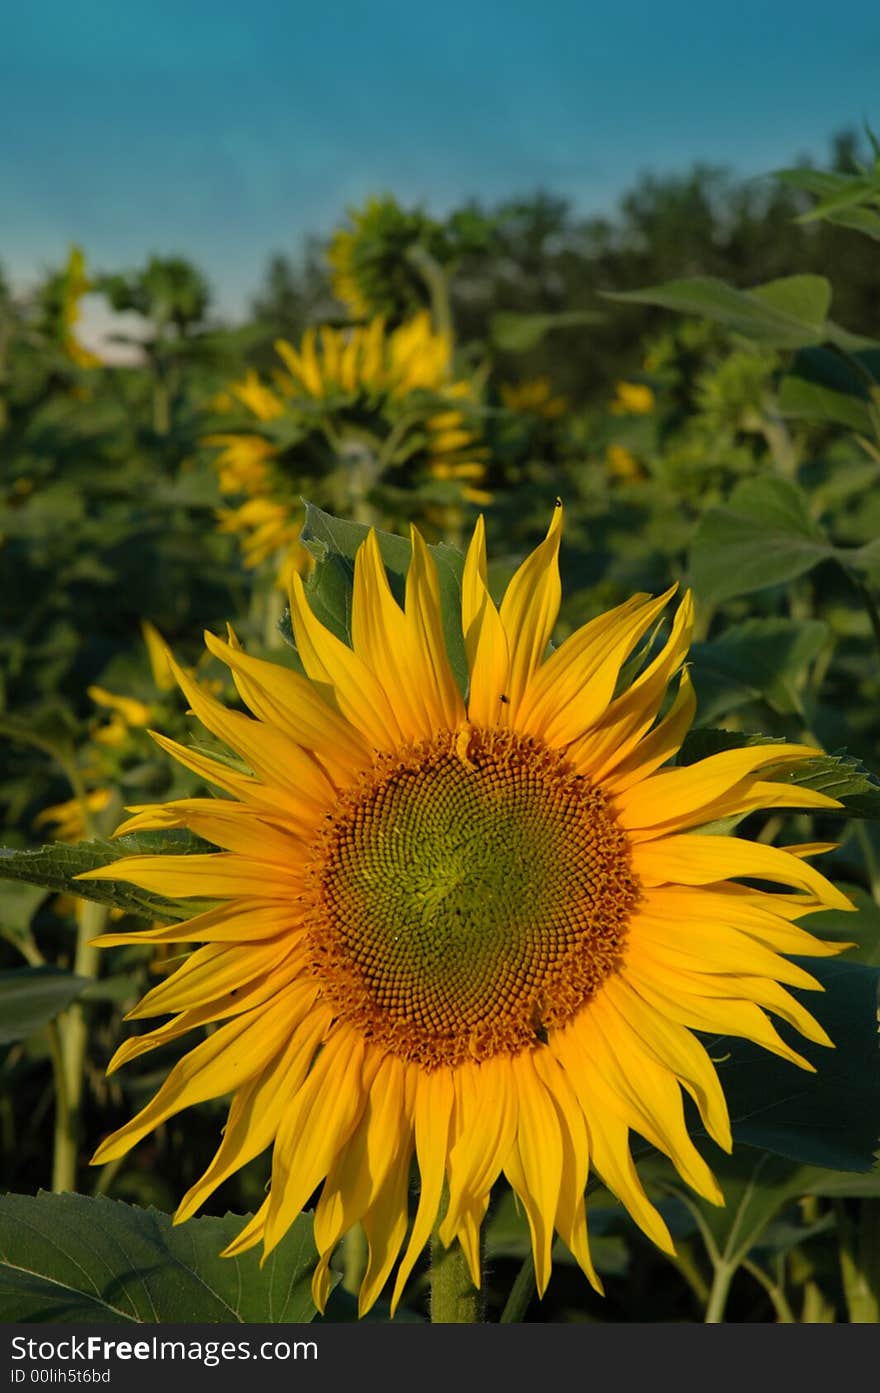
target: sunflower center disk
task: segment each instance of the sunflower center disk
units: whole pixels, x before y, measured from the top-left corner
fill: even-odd
[[[638,896],[627,843],[600,790],[572,772],[561,757],[529,738],[506,731],[445,734],[379,762],[370,779],[341,799],[316,850],[311,873],[315,912],[310,933],[314,969],[330,1002],[369,1038],[426,1067],[520,1050],[536,1043],[547,1027],[561,1025],[584,1004],[618,963],[629,917]]]

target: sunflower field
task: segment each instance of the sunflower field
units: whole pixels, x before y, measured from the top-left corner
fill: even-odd
[[[682,179],[644,180],[613,219],[581,220],[548,196],[432,217],[382,194],[347,212],[328,241],[272,262],[248,320],[233,329],[214,320],[208,283],[188,260],[156,256],[135,270],[95,269],[79,247],[27,297],[0,283],[0,1059],[0,1319],[25,1322],[874,1323],[880,1320],[880,1055],[880,272],[880,145],[840,142],[829,168],[795,167],[744,188],[704,169]],[[100,352],[81,336],[84,298],[117,316]]]

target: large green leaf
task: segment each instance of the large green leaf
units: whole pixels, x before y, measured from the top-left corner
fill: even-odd
[[[716,1065],[728,1102],[735,1140],[801,1163],[844,1171],[870,1171],[874,1165],[880,1130],[880,1045],[877,1028],[879,969],[857,963],[831,959],[797,959],[825,990],[793,992],[827,1031],[834,1044],[833,1050],[788,1034],[797,1048],[817,1069],[812,1074],[744,1040],[727,1037],[707,1038],[705,1042]]]
[[[801,274],[783,278],[746,290],[739,290],[715,277],[697,277],[672,281],[659,285],[626,292],[605,292],[607,299],[658,306],[686,314],[710,319],[761,344],[782,349],[796,349],[831,341],[853,349],[871,342],[848,333],[827,320],[832,288],[825,277]]]
[[[857,759],[844,750],[807,759],[795,766],[784,767],[771,773],[774,781],[801,785],[827,794],[840,802],[844,815],[857,818],[880,818],[880,780]],[[721,751],[768,743],[785,743],[775,737],[703,727],[689,731],[677,755],[678,765],[688,765]]]
[[[710,722],[748,702],[763,698],[777,713],[788,714],[801,709],[797,680],[827,641],[828,628],[821,620],[809,620],[802,623],[780,618],[747,620],[729,627],[715,640],[693,644],[690,653],[700,721]]]
[[[355,553],[369,531],[367,525],[339,519],[306,502],[306,516],[301,538],[317,561],[306,588],[310,604],[321,622],[344,641],[350,642],[351,604]],[[467,669],[461,623],[461,584],[463,557],[458,550],[444,543],[428,547],[437,567],[444,635],[452,669],[462,690],[466,687]],[[377,539],[392,589],[399,600],[403,599],[405,578],[411,554],[410,540],[377,530]]]
[[[310,1279],[316,1258],[310,1215],[300,1215],[263,1267],[256,1248],[236,1258],[220,1258],[219,1253],[243,1228],[247,1215],[195,1219],[174,1227],[169,1214],[102,1198],[41,1193],[35,1197],[9,1193],[0,1199],[0,1308],[6,1321],[190,1323],[309,1322],[315,1313],[310,1294]]]
[[[773,776],[781,781],[805,786],[827,794],[841,802],[847,815],[851,817],[875,819],[880,817],[880,782],[856,757],[841,751],[809,760],[795,768]]]
[[[838,423],[864,434],[871,434],[873,430],[871,387],[880,377],[880,355],[876,350],[847,354],[823,347],[814,347],[799,351],[780,387],[779,404],[783,414]]]
[[[173,920],[182,920],[196,913],[198,906],[191,900],[183,902],[166,899],[120,881],[78,880],[79,874],[110,864],[123,856],[141,854],[179,854],[208,848],[208,844],[186,832],[169,831],[125,836],[112,841],[96,840],[76,844],[54,843],[35,850],[23,851],[0,847],[0,879],[22,881],[58,893],[65,893],[120,909],[142,917]]]
[[[36,966],[15,969],[0,973],[0,1045],[27,1038],[43,1027],[69,1005],[89,984],[89,979],[59,970],[50,966]]]
[[[0,932],[3,936],[13,940],[26,938],[35,912],[46,897],[46,891],[42,888],[21,883],[11,883],[4,887],[0,907]]]
[[[716,603],[795,578],[835,555],[835,551],[811,517],[805,496],[794,484],[775,476],[746,480],[735,489],[726,507],[707,510],[694,536],[691,553],[691,569],[696,590],[703,602]]]
[[[781,413],[786,416],[804,420],[815,420],[839,424],[862,434],[870,434],[873,427],[870,405],[858,398],[794,376],[787,376],[781,383],[778,400]]]

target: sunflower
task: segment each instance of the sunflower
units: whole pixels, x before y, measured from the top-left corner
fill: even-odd
[[[390,331],[381,317],[343,331],[324,325],[307,329],[298,347],[280,339],[275,346],[283,367],[275,371],[270,386],[251,370],[215,403],[223,409],[243,405],[261,430],[223,431],[205,437],[205,444],[219,451],[214,460],[222,493],[243,496],[243,501],[219,513],[220,530],[239,534],[246,566],[253,567],[276,555],[282,559],[281,576],[307,569],[307,557],[297,545],[302,523],[300,493],[312,473],[318,493],[326,476],[338,470],[351,497],[367,495],[398,469],[410,487],[422,470],[429,480],[455,485],[454,500],[486,506],[492,498],[481,486],[486,475],[485,452],[471,424],[475,393],[469,379],[455,379],[452,370],[453,343],[448,335],[436,331],[426,311]]]
[[[546,538],[516,571],[498,608],[489,595],[483,521],[476,525],[463,570],[461,620],[470,682],[463,696],[447,658],[435,562],[415,528],[402,609],[392,595],[375,533],[369,531],[355,558],[350,647],[319,623],[295,574],[290,598],[293,630],[305,675],[246,654],[234,638],[205,637],[209,650],[228,664],[250,716],[224,707],[175,664],[174,672],[197,718],[241,758],[238,767],[156,736],[161,746],[228,796],[138,808],[119,831],[185,827],[222,849],[208,854],[133,856],[87,874],[168,895],[218,902],[183,924],[99,941],[202,944],[130,1014],[137,1019],[172,1012],[170,1021],[121,1045],[110,1069],[209,1022],[216,1028],[179,1061],[149,1104],[99,1146],[94,1162],[113,1161],[179,1110],[223,1094],[233,1095],[223,1139],[208,1169],[182,1199],[175,1219],[187,1220],[227,1177],[272,1145],[272,1182],[264,1204],[226,1251],[272,1250],[316,1189],[314,1299],[322,1310],[329,1294],[331,1254],[347,1230],[362,1224],[369,1250],[359,1309],[369,1310],[397,1264],[392,1308],[437,1221],[441,1244],[460,1243],[476,1286],[480,1281],[479,1234],[494,1182],[504,1175],[527,1214],[539,1291],[550,1277],[553,1234],[560,1235],[596,1289],[583,1196],[594,1170],[659,1248],[672,1252],[670,1231],[641,1186],[630,1151],[630,1131],[662,1150],[697,1194],[721,1204],[721,1192],[686,1130],[682,1094],[691,1096],[712,1139],[730,1149],[729,1115],[713,1062],[694,1031],[741,1036],[807,1070],[812,1067],[773,1026],[773,1015],[813,1042],[832,1043],[787,987],[819,987],[790,957],[837,953],[795,924],[806,913],[850,903],[804,859],[811,847],[779,848],[704,829],[715,820],[773,807],[836,808],[834,799],[772,777],[816,751],[778,744],[722,751],[687,767],[669,767],[695,714],[685,661],[693,613],[689,595],[679,603],[666,642],[625,685],[621,670],[674,595],[639,595],[585,625],[548,653],[561,596],[558,563],[562,508],[556,507]],[[419,1176],[419,1202],[410,1228],[408,1204],[412,1160]],[[753,889],[755,879],[789,889]]]
[[[500,393],[503,404],[509,410],[525,414],[530,414],[552,420],[565,414],[569,407],[569,400],[563,396],[554,396],[552,384],[548,376],[542,376],[515,384],[501,383]]]
[[[79,368],[93,368],[101,365],[101,359],[83,345],[77,337],[77,329],[81,316],[81,301],[95,287],[87,272],[84,254],[81,248],[74,245],[70,249],[66,263],[62,269],[48,277],[38,295],[42,312],[42,329],[61,350],[68,359]]]
[[[621,381],[616,384],[616,398],[611,404],[610,411],[616,415],[649,415],[655,410],[656,402],[652,389],[647,384]]]

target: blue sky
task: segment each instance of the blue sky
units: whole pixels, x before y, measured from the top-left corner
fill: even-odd
[[[823,157],[831,131],[868,120],[880,129],[880,5],[859,0],[837,7],[811,0],[739,0],[736,5],[635,0],[611,6],[568,0],[449,0],[437,6],[390,0],[337,0],[332,6],[281,0],[21,0],[5,10],[0,50],[0,263],[22,285],[79,241],[92,264],[107,269],[136,264],[152,252],[188,254],[208,272],[221,310],[235,314],[257,286],[271,250],[295,250],[305,232],[328,232],[347,206],[378,190],[441,212],[471,195],[490,201],[540,188],[568,196],[584,211],[605,211],[641,171],[682,171],[697,158],[757,175],[808,151]]]

